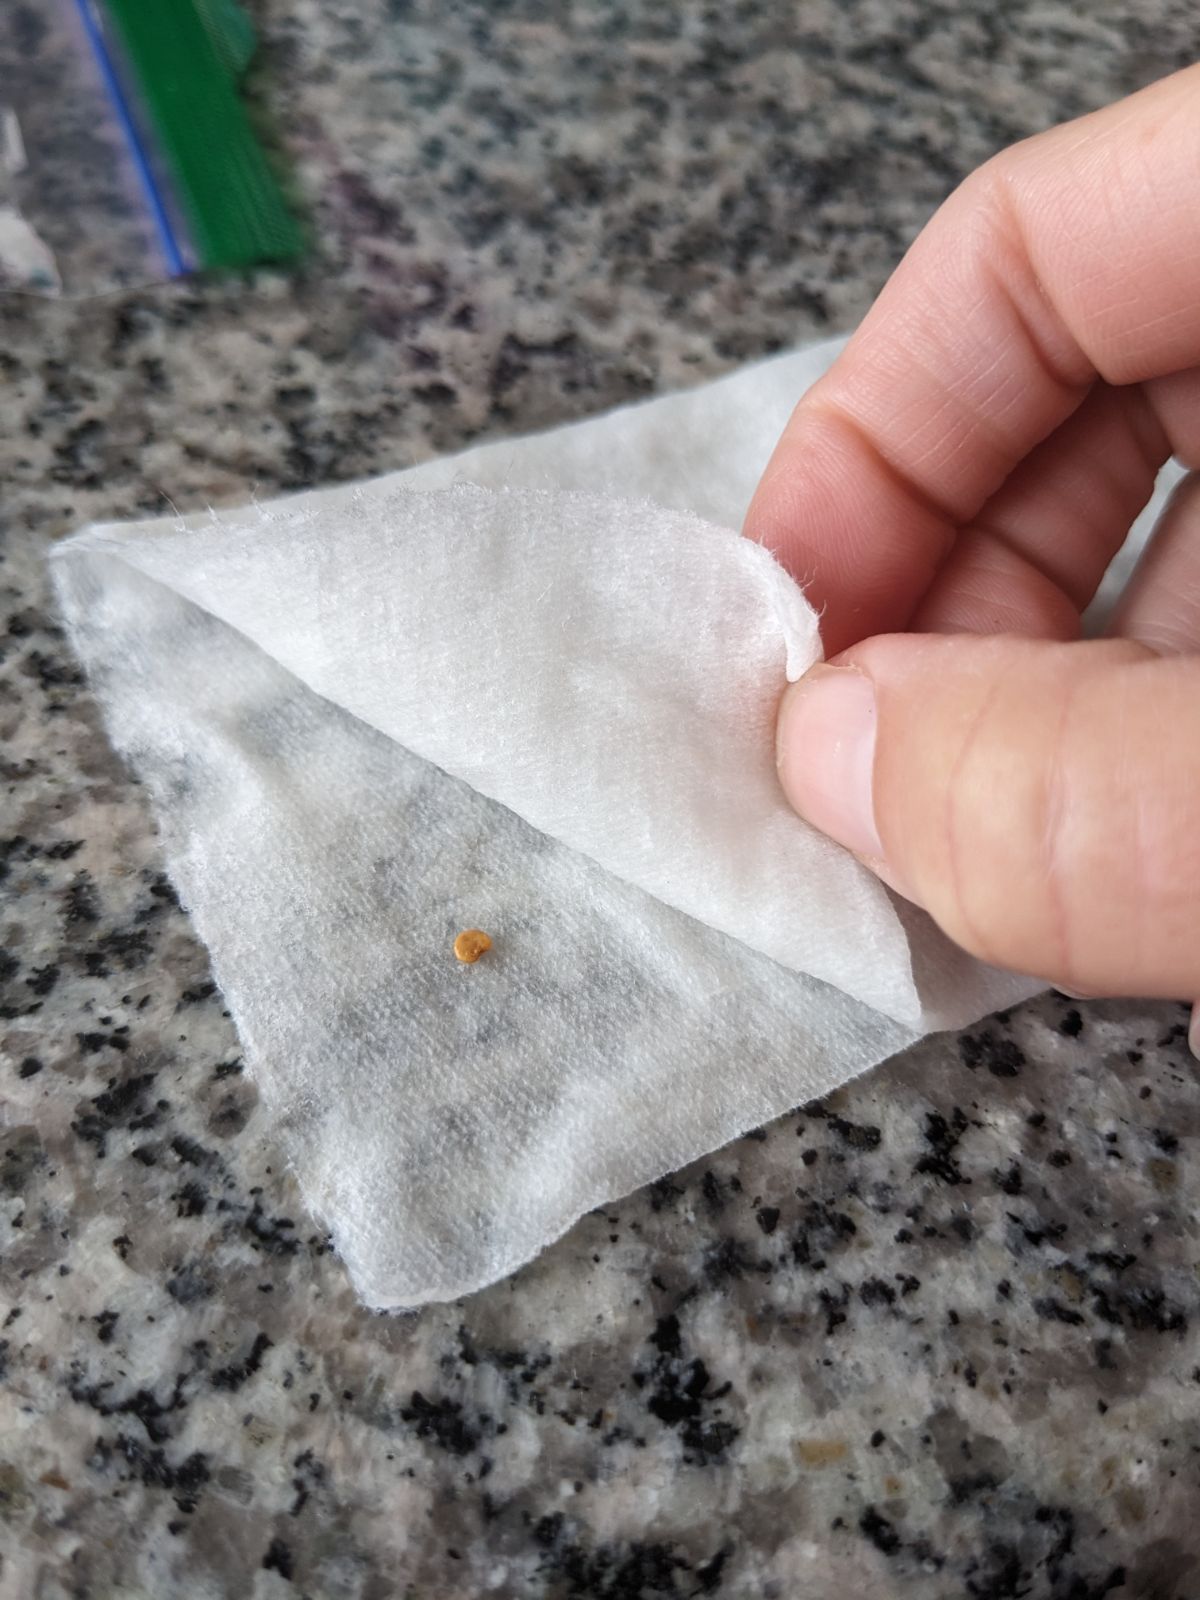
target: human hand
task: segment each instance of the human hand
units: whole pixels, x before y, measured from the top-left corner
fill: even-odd
[[[747,513],[746,532],[774,550],[818,607],[831,664],[815,668],[786,694],[779,721],[780,778],[795,808],[928,911],[949,935],[979,957],[1088,994],[1200,995],[1200,475],[1200,149],[1200,67],[1190,68],[1114,106],[1008,149],[968,179],[925,228],[837,363],[797,406]],[[1080,616],[1171,453],[1194,473],[1178,488],[1101,641],[1079,642]]]

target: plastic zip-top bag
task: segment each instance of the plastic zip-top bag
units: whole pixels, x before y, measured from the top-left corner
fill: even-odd
[[[83,296],[175,277],[198,270],[294,260],[302,248],[301,236],[239,98],[239,81],[256,49],[252,25],[232,0],[9,0],[0,10],[0,290]]]

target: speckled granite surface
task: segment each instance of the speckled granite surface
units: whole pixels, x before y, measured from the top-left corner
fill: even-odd
[[[272,0],[258,6],[281,135],[312,204],[321,253],[300,281],[158,289],[83,305],[0,302],[1,395],[0,958],[0,1594],[6,1597],[621,1597],[1156,1597],[1200,1595],[1199,1093],[1179,1007],[1042,1001],[912,1055],[581,1224],[518,1277],[465,1302],[395,1319],[364,1314],[284,1173],[197,943],[165,882],[142,797],[112,758],[46,606],[44,544],[88,518],[221,501],[394,467],[478,437],[575,417],[853,322],[919,223],[956,178],[1002,143],[1152,79],[1196,50],[1187,0],[1094,5],[882,4],[455,4]]]

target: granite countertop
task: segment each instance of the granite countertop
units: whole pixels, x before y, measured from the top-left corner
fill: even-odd
[[[1181,1006],[1043,999],[956,1037],[937,1037],[844,1090],[587,1219],[515,1278],[456,1304],[390,1318],[364,1312],[281,1163],[202,951],[165,878],[143,795],[112,756],[50,608],[42,559],[47,542],[89,519],[201,506],[400,466],[476,439],[584,415],[853,323],[924,218],[960,176],[1004,143],[1150,81],[1195,51],[1194,8],[1184,0],[1031,3],[781,0],[586,3],[264,0],[253,8],[266,41],[258,84],[309,204],[319,248],[301,275],[122,292],[91,302],[0,300],[3,395],[0,603],[0,1595],[7,1597],[355,1597],[920,1597],[1186,1597],[1200,1594],[1199,1094]],[[21,46],[36,56],[40,25],[31,5]]]

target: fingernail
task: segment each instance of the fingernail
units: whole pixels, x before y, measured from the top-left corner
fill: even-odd
[[[1189,1048],[1196,1058],[1200,1060],[1200,1002],[1195,1002],[1193,1006],[1189,1024],[1188,1039]]]
[[[1060,984],[1055,986],[1058,993],[1070,999],[1081,1001],[1089,1001],[1100,998],[1097,994],[1064,987]]]
[[[781,705],[777,739],[777,762],[781,783],[792,806],[811,824],[860,856],[882,858],[884,852],[876,826],[873,797],[873,777],[877,719],[874,687],[870,679],[855,670],[819,665],[789,688]]]

